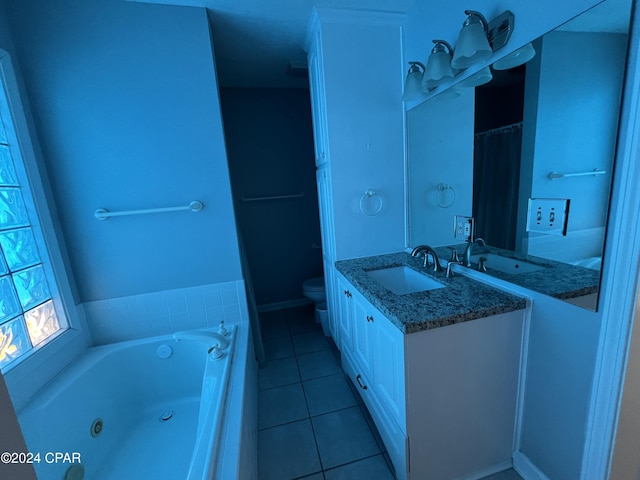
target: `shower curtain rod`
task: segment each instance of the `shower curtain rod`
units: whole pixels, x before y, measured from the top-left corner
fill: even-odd
[[[523,122],[518,122],[513,124],[488,130],[481,132],[475,134],[474,137],[477,137],[486,135],[503,133],[509,131],[513,130],[517,128],[521,128],[523,126]]]
[[[251,202],[256,201],[273,200],[284,199],[299,198],[304,197],[304,192],[301,192],[297,194],[281,195],[268,196],[254,197],[246,197],[244,196],[240,197],[243,202]]]

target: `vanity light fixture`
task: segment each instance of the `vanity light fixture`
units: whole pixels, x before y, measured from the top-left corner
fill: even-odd
[[[460,32],[451,64],[454,69],[463,69],[487,59],[493,53],[506,45],[513,31],[514,25],[514,16],[512,12],[506,11],[501,14],[490,22],[479,12],[471,10],[465,10],[467,17]]]
[[[443,40],[433,40],[434,46],[428,58],[425,71],[422,82],[425,91],[435,88],[447,82],[451,81],[454,77],[454,73],[451,65],[451,61],[453,56],[453,49],[449,43]]]
[[[493,68],[496,70],[507,70],[522,65],[532,59],[536,54],[533,44],[529,43],[519,49],[509,54],[493,63]]]
[[[403,101],[409,101],[418,100],[425,96],[425,92],[422,87],[423,75],[426,67],[420,62],[412,61],[408,63],[411,65],[406,77],[403,97]]]
[[[493,53],[492,49],[488,39],[489,33],[488,23],[486,19],[480,12],[469,10],[464,10],[467,17],[459,34],[451,64],[452,67],[458,69],[464,69],[472,65],[485,60]]]

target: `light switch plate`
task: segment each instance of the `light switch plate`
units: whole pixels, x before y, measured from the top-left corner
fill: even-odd
[[[570,199],[530,198],[528,204],[527,227],[527,231],[552,235],[558,235],[565,236],[567,232],[568,217],[569,213]]]
[[[473,241],[474,234],[475,230],[474,218],[465,216],[455,215],[454,218],[454,238],[462,241],[469,242]]]

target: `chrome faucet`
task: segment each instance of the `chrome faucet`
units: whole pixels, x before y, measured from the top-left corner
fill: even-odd
[[[474,244],[478,244],[480,246],[486,246],[485,242],[482,238],[478,238],[473,241],[469,242],[465,249],[463,256],[463,265],[467,267],[471,267],[471,252]]]
[[[220,349],[224,349],[228,346],[229,342],[223,335],[209,331],[193,330],[195,331],[181,331],[173,334],[173,339],[176,341],[192,341],[201,342],[209,344],[214,343],[214,346]],[[211,352],[211,347],[208,351]]]
[[[445,277],[449,278],[454,276],[454,273],[452,269],[453,265],[459,265],[463,263],[464,262],[460,261],[458,253],[455,247],[449,246],[451,247],[447,247],[451,250],[451,257],[447,264]]]
[[[423,265],[425,268],[429,266],[428,256],[431,255],[433,260],[433,266],[432,268],[435,273],[441,270],[441,269],[438,257],[435,251],[431,246],[425,245],[421,245],[414,248],[411,253],[412,256],[417,257],[422,254],[424,257],[424,261]]]

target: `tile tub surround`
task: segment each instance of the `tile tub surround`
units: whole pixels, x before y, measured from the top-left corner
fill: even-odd
[[[473,255],[490,253],[546,267],[545,269],[526,273],[511,274],[493,270],[485,273],[518,286],[563,300],[575,298],[595,293],[597,293],[600,279],[600,271],[528,255],[521,255],[509,250],[501,249],[489,246],[483,247],[475,245],[472,251]],[[436,252],[441,258],[447,260],[451,255],[451,247],[455,247],[461,259],[467,244],[458,244],[435,248]]]
[[[82,304],[94,346],[99,345],[165,334],[183,330],[217,327],[222,319],[229,325],[239,322],[247,318],[244,282],[234,281],[129,296],[89,302]]]
[[[412,333],[505,313],[526,308],[525,299],[485,285],[462,275],[456,275],[447,279],[444,272],[433,272],[422,266],[423,260],[404,252],[338,261],[335,265],[337,270],[370,302],[404,333]],[[396,295],[369,276],[367,271],[405,265],[444,284],[445,288],[402,295]]]

